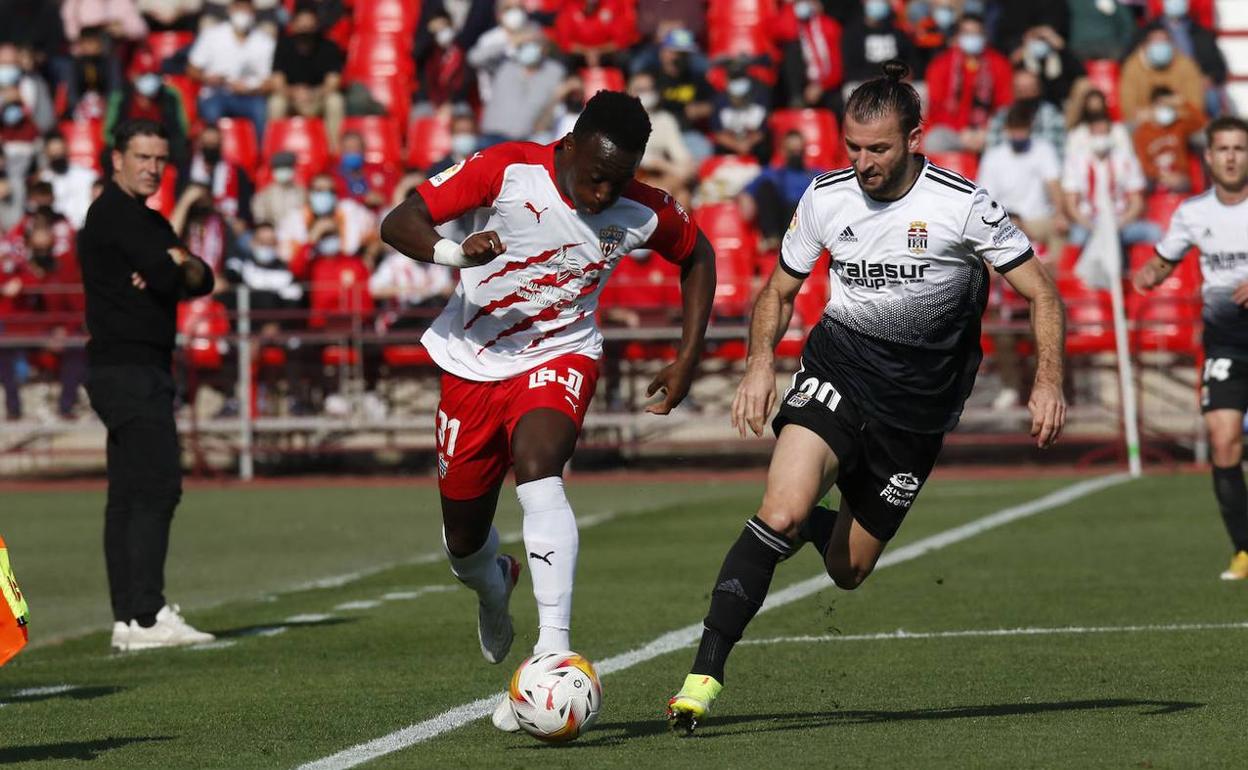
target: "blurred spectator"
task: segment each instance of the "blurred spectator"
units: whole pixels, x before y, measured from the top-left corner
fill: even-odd
[[[547,56],[545,40],[532,37],[519,46],[514,59],[506,59],[497,69],[493,85],[493,97],[484,107],[481,120],[482,143],[486,145],[502,141],[527,140],[534,134],[540,120],[555,101],[565,75],[565,67]]]
[[[9,337],[33,335],[29,317],[32,311],[32,289],[38,281],[30,270],[25,259],[10,251],[0,252],[0,337]],[[22,413],[19,372],[19,362],[25,357],[26,349],[8,344],[0,345],[0,387],[4,389],[7,420],[13,421],[21,419]]]
[[[1055,105],[1064,105],[1074,83],[1086,74],[1085,67],[1065,48],[1065,41],[1052,27],[1038,26],[1027,30],[1020,45],[1014,51],[1010,59],[1015,67],[1025,69],[1040,78],[1044,98]]]
[[[492,99],[492,85],[494,74],[503,61],[515,56],[520,46],[525,40],[536,39],[541,33],[541,29],[530,17],[524,7],[523,0],[500,0],[497,7],[497,25],[482,35],[468,52],[466,62],[475,69],[479,97],[484,104]]]
[[[1067,43],[1070,52],[1080,60],[1109,59],[1120,59],[1123,55],[1135,29],[1135,19],[1128,5],[1117,0],[1065,0],[1070,16]]]
[[[1229,73],[1225,58],[1219,46],[1214,32],[1200,24],[1189,15],[1189,0],[1165,0],[1163,4],[1163,15],[1149,26],[1158,25],[1164,27],[1170,34],[1171,40],[1178,51],[1194,60],[1204,76],[1203,86],[1205,91],[1204,111],[1212,118],[1225,112],[1225,95],[1223,91]],[[1144,34],[1149,30],[1146,26]]]
[[[257,222],[248,248],[238,248],[225,261],[225,277],[234,286],[242,285],[249,289],[251,310],[261,319],[268,315],[270,320],[262,321],[259,329],[261,336],[271,336],[280,330],[281,321],[274,318],[274,313],[296,309],[303,297],[303,286],[296,279],[289,266],[279,258],[276,231],[272,223]],[[226,307],[233,307],[236,294],[232,291],[221,298]]]
[[[661,41],[668,32],[678,28],[687,30],[697,39],[703,39],[706,33],[707,11],[705,0],[636,0],[636,17],[637,31],[639,39],[648,43],[652,41]]]
[[[313,9],[317,16],[318,28],[325,31],[331,30],[343,19],[347,12],[346,7],[343,0],[300,0],[299,5]]]
[[[780,240],[790,223],[802,195],[811,182],[821,171],[808,166],[805,157],[805,141],[800,132],[791,131],[784,136],[782,148],[784,161],[779,167],[767,167],[745,189],[738,197],[738,204],[745,220],[753,222],[760,235],[760,246],[763,252],[779,248]]]
[[[136,0],[136,7],[141,14],[149,30],[156,31],[176,30],[181,31],[196,31],[203,6],[203,0]]]
[[[1054,262],[1060,255],[1063,243],[1062,236],[1068,227],[1063,214],[1063,198],[1060,182],[1062,170],[1057,149],[1045,138],[1034,131],[1033,105],[1017,103],[1007,111],[1004,122],[1005,143],[990,147],[984,154],[979,165],[977,181],[1004,207],[1033,242],[1046,245],[1046,262]]]
[[[934,0],[929,4],[921,1],[911,2],[907,9],[909,14],[913,14],[910,20],[913,28],[912,34],[921,71],[925,71],[937,55],[951,45],[957,30],[957,23],[961,15],[957,0]]]
[[[108,36],[117,40],[136,40],[145,36],[148,30],[132,0],[62,0],[61,13],[65,36],[72,43],[78,43],[85,29],[98,28],[107,32]]]
[[[32,168],[38,149],[38,132],[25,107],[9,88],[6,95],[0,96],[0,143],[2,147],[10,179],[17,183],[25,179]]]
[[[110,95],[103,131],[105,144],[111,146],[114,127],[122,121],[130,119],[148,119],[161,123],[169,137],[170,161],[179,174],[185,175],[189,156],[189,123],[181,92],[176,88],[166,83],[159,73],[159,62],[149,49],[138,50],[132,59],[128,81]]]
[[[480,148],[480,139],[477,132],[476,118],[470,109],[456,113],[452,119],[450,127],[451,138],[449,154],[435,163],[427,171],[426,176],[433,176],[454,165],[465,160]]]
[[[55,201],[54,209],[66,218],[75,229],[81,228],[85,219],[87,210],[94,199],[92,187],[98,176],[94,170],[70,162],[66,140],[58,133],[51,133],[44,137],[44,167],[39,175],[40,179],[51,184]]]
[[[322,172],[313,179],[309,189],[307,206],[302,209],[289,210],[278,222],[277,229],[279,251],[286,260],[292,259],[300,248],[309,244],[312,224],[321,219],[329,221],[339,235],[343,252],[350,255],[358,254],[362,248],[376,242],[377,216],[361,203],[350,199],[339,199],[336,190],[336,181],[332,175]],[[301,271],[295,266],[296,275]]]
[[[824,12],[818,0],[796,0],[783,6],[775,22],[775,38],[781,50],[780,78],[777,84],[778,104],[794,107],[818,107],[840,110],[840,88],[843,76],[840,23]]]
[[[273,71],[268,83],[268,116],[270,120],[282,119],[292,115],[323,118],[331,149],[336,151],[336,145],[345,111],[345,103],[339,88],[345,59],[342,50],[325,36],[323,28],[319,28],[315,10],[309,6],[299,5],[285,33],[277,43],[273,63]]]
[[[455,32],[448,14],[442,13],[429,17],[427,27],[433,42],[423,57],[417,59],[417,74],[420,90],[418,103],[414,106],[414,114],[420,114],[448,111],[455,105],[467,102],[472,83],[469,77],[471,70],[465,66],[465,53],[457,42]]]
[[[170,217],[169,222],[189,251],[202,259],[212,270],[214,278],[213,294],[223,294],[231,288],[225,278],[225,267],[227,262],[239,249],[238,240],[227,219],[216,206],[211,189],[201,183],[193,182],[185,188]]]
[[[0,153],[0,237],[16,225],[24,215],[25,195],[24,185],[20,181],[11,179],[7,171],[7,163]]]
[[[25,109],[38,133],[52,129],[57,122],[51,93],[47,83],[33,68],[33,56],[30,49],[7,43],[0,43],[0,100],[4,103],[19,102]]]
[[[1087,152],[1090,146],[1090,135],[1088,124],[1094,120],[1108,116],[1109,112],[1105,94],[1098,89],[1087,87],[1081,91],[1077,86],[1067,107],[1067,123],[1070,128],[1067,133],[1065,152],[1066,157],[1075,152]],[[1133,145],[1130,135],[1121,123],[1112,123],[1111,138],[1114,149],[1122,151],[1132,150]]]
[[[637,40],[636,17],[631,3],[626,0],[567,0],[560,8],[556,16],[552,37],[565,56],[568,68],[607,66],[621,67],[627,63],[626,50]]]
[[[967,15],[959,21],[956,44],[938,55],[928,68],[926,79],[929,91],[928,130],[924,146],[931,152],[964,151],[977,153],[983,150],[989,121],[993,113],[1010,102],[1012,77],[1008,59],[988,47],[982,19]]]
[[[1145,206],[1143,194],[1146,184],[1140,164],[1132,150],[1115,148],[1108,116],[1095,116],[1088,122],[1089,144],[1087,151],[1071,150],[1064,165],[1062,181],[1066,213],[1071,222],[1069,237],[1071,243],[1081,246],[1086,242],[1094,225],[1097,200],[1105,194],[1113,204],[1120,238],[1124,244],[1153,243],[1161,238],[1159,226],[1143,217]]]
[[[65,47],[64,27],[58,4],[44,0],[0,0],[0,18],[6,21],[0,27],[0,43],[10,43],[29,48],[50,59],[56,57]]]
[[[296,174],[296,156],[290,152],[278,152],[271,158],[272,180],[252,197],[251,208],[253,221],[270,223],[277,222],[289,212],[306,209],[307,201],[307,187],[300,183]]]
[[[1031,134],[1037,138],[1046,140],[1056,151],[1060,159],[1064,150],[1066,138],[1066,123],[1061,111],[1043,96],[1040,79],[1028,69],[1016,69],[1012,77],[1014,101],[1011,107],[999,110],[991,120],[986,141],[986,147],[993,147],[1003,144],[1007,139],[1005,130],[1007,114],[1014,106],[1022,106],[1032,117]]]
[[[78,40],[72,48],[74,54],[67,81],[64,85],[65,104],[63,114],[76,121],[103,120],[107,107],[107,96],[120,87],[122,80],[120,61],[105,31],[98,27],[89,27],[82,30]]]
[[[397,181],[389,163],[370,162],[366,160],[364,140],[359,133],[349,132],[342,137],[340,159],[335,169],[338,185],[338,194],[342,197],[364,202],[371,193],[376,193],[382,201],[388,200]]]
[[[222,148],[222,138],[220,130],[214,125],[205,125],[196,142],[194,152],[190,160],[187,181],[192,184],[201,185],[211,192],[211,204],[230,219],[248,219],[250,215],[251,199],[254,189],[251,178],[246,170],[224,158]],[[197,255],[206,259],[202,253],[192,251]]]
[[[1181,97],[1183,101],[1198,108],[1203,120],[1205,103],[1204,78],[1194,60],[1177,49],[1167,28],[1154,25],[1148,29],[1140,42],[1127,58],[1122,66],[1120,82],[1120,103],[1123,121],[1136,124],[1148,109],[1150,96],[1155,88],[1165,87]]]
[[[1133,135],[1135,149],[1150,191],[1190,192],[1193,186],[1191,174],[1191,145],[1194,137],[1199,137],[1203,123],[1196,108],[1180,99],[1168,88],[1158,87],[1153,92],[1149,110],[1145,112]]]
[[[907,64],[915,72],[919,71],[914,46],[910,39],[899,27],[893,15],[892,8],[888,0],[862,0],[862,15],[847,25],[842,41],[842,52],[845,86],[853,85],[879,76],[883,62],[893,59],[899,59]]]
[[[695,161],[699,162],[713,154],[712,144],[700,129],[709,119],[712,113],[714,92],[704,76],[692,67],[691,56],[698,51],[693,36],[685,29],[675,29],[668,33],[660,46],[657,69],[652,72],[660,99],[659,107],[675,117],[681,129],[683,139]]]
[[[713,139],[717,153],[753,157],[762,165],[766,165],[771,155],[770,136],[767,129],[767,108],[758,101],[761,90],[750,77],[743,72],[736,72],[727,83],[726,94],[718,97],[711,123]]]
[[[275,38],[278,26],[285,13],[284,0],[251,0],[251,10],[254,14],[256,23],[266,27],[266,32]],[[233,0],[204,0],[203,11],[201,15],[201,24],[212,24],[229,21],[232,10]],[[335,0],[340,16],[342,9],[341,0]],[[311,5],[318,6],[324,4],[313,1]]]
[[[574,73],[566,77],[556,93],[547,113],[539,119],[535,139],[539,141],[553,141],[571,132],[579,115],[583,111],[586,100],[583,81],[579,75]]]
[[[369,291],[375,301],[382,301],[383,306],[380,321],[384,329],[396,329],[428,326],[430,318],[426,315],[408,315],[406,311],[421,308],[440,308],[454,291],[457,280],[452,271],[444,266],[414,260],[390,249],[368,279]]]
[[[1038,2],[1034,0],[1003,0],[998,3],[1001,11],[994,29],[993,42],[998,49],[1004,51],[1012,51],[1026,45],[1027,41],[1036,28],[1046,28],[1053,37],[1061,40],[1068,36],[1070,27],[1070,13],[1064,0],[1058,0],[1054,2]],[[1055,44],[1054,49],[1062,47]]]
[[[679,124],[671,114],[659,108],[660,100],[653,76],[646,72],[640,72],[629,78],[628,93],[638,98],[649,115],[652,130],[639,169],[639,178],[671,193],[679,200],[687,200],[687,188],[695,170],[693,159],[681,135]]]
[[[27,265],[31,276],[37,284],[37,310],[46,315],[47,323],[38,325],[37,330],[48,339],[45,349],[58,355],[59,394],[58,415],[63,419],[74,419],[79,389],[84,384],[86,372],[86,352],[84,347],[66,345],[68,335],[83,333],[85,323],[85,298],[81,286],[82,280],[76,255],[71,249],[57,249],[56,218],[44,212],[35,215],[27,234]]]
[[[258,145],[262,142],[266,115],[266,102],[262,90],[271,73],[275,46],[273,37],[256,27],[256,17],[250,0],[231,0],[229,4],[229,22],[208,26],[200,32],[189,54],[189,74],[204,85],[199,95],[199,111],[202,122],[211,124],[226,116],[248,118],[255,127]]]
[[[443,16],[447,17],[454,32],[453,38],[457,47],[462,51],[470,50],[485,32],[493,26],[496,12],[495,0],[427,0],[416,5],[421,6],[421,16],[417,26],[413,46],[413,56],[418,63],[423,60],[433,42],[433,32],[429,30],[428,21],[436,16]]]

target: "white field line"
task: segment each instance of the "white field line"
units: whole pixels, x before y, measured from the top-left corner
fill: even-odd
[[[1129,476],[1123,473],[1091,479],[1076,483],[1024,504],[1013,506],[888,552],[877,563],[876,570],[903,563],[1020,519],[1061,506],[1085,496],[1129,480]],[[298,770],[345,770],[423,742],[472,722],[491,713],[499,698],[497,693],[451,709],[431,718],[370,741],[356,745],[334,754],[299,766]],[[600,675],[617,672],[691,645],[701,637],[702,625],[701,621],[662,635],[641,647],[600,661],[595,666]],[[825,574],[802,581],[770,595],[759,612],[765,612],[794,602],[818,592],[832,583]]]
[[[840,635],[789,636],[764,639],[743,640],[740,645],[768,645],[794,643],[819,643],[842,642],[1004,637],[1130,633],[1167,633],[1224,630],[1248,630],[1248,622],[1230,622],[1224,623],[1162,624],[1156,625],[1037,627],[1029,627],[994,629],[977,629],[925,632],[915,632],[899,629],[895,631],[866,634]]]
[[[332,609],[335,611],[345,611],[373,609],[381,605],[381,600],[354,600],[339,604]]]

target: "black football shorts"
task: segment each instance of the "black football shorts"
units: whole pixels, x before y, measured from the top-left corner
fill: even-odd
[[[1205,360],[1202,376],[1201,397],[1201,413],[1225,408],[1244,412],[1248,407],[1248,359],[1220,357],[1210,357]]]

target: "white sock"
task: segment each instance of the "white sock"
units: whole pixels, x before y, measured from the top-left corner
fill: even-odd
[[[496,529],[492,527],[484,545],[476,552],[464,557],[455,557],[446,545],[445,530],[443,530],[443,546],[449,562],[452,574],[468,587],[476,592],[481,603],[495,609],[505,600],[506,586],[502,570],[498,567],[497,560],[500,539]]]
[[[579,539],[575,517],[564,492],[563,480],[559,477],[549,477],[517,485],[517,495],[523,511],[523,535],[538,612],[539,636],[533,652],[570,649],[569,639],[573,588]]]

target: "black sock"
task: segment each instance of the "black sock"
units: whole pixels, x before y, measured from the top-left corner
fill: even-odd
[[[141,628],[150,628],[155,625],[156,619],[155,613],[149,613],[147,614],[136,615],[135,620]]]
[[[1213,467],[1212,473],[1214,482],[1214,489],[1226,530],[1236,551],[1248,551],[1248,495],[1242,465],[1237,465],[1225,468]]]
[[[807,519],[802,525],[799,532],[800,540],[811,542],[818,551],[821,561],[824,559],[837,521],[838,511],[817,505],[811,511]]]
[[[722,684],[724,680],[724,668],[727,657],[764,601],[777,563],[792,553],[793,545],[788,539],[777,533],[756,517],[752,517],[726,556],[712,593],[710,609],[704,621],[704,631],[691,673],[712,676]]]

